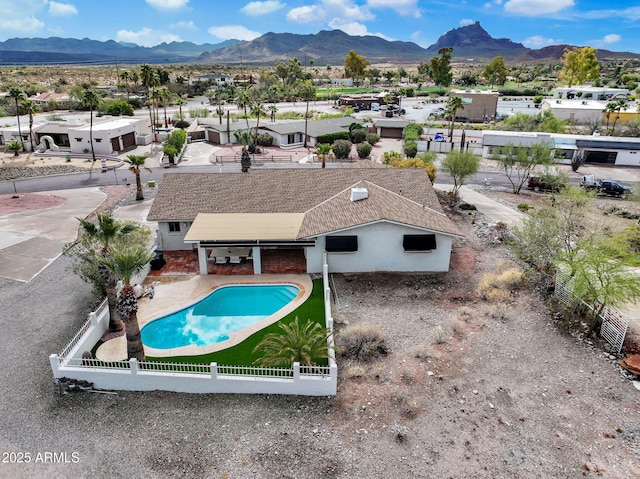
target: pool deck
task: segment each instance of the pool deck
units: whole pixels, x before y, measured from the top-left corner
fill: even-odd
[[[217,287],[242,284],[293,284],[301,289],[297,297],[278,312],[251,326],[230,335],[229,340],[201,347],[197,346],[187,346],[171,349],[158,349],[145,346],[145,355],[155,357],[168,357],[206,354],[227,348],[238,344],[254,333],[275,322],[295,309],[308,298],[313,287],[311,278],[305,274],[265,274],[261,275],[207,275],[160,277],[147,278],[153,280],[154,292],[153,299],[146,297],[139,299],[138,320],[141,330],[148,322],[194,304],[209,294]],[[96,353],[96,358],[105,361],[123,360],[127,358],[126,337],[122,335],[102,343]]]

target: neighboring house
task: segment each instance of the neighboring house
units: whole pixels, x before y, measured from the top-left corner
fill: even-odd
[[[232,75],[218,74],[206,74],[198,76],[192,78],[192,82],[206,82],[208,81],[219,86],[230,85],[234,84],[234,79]]]
[[[260,120],[258,134],[268,134],[273,137],[273,145],[283,148],[303,146],[304,142],[305,121],[301,120],[288,121],[284,120],[271,122],[268,117]],[[351,117],[341,117],[322,120],[308,120],[307,125],[307,146],[314,147],[317,143],[317,136],[343,131],[348,132],[351,124],[357,121]],[[236,143],[233,132],[247,129],[247,123],[243,120],[232,122],[227,126],[225,119],[221,125],[217,120],[205,119],[206,125],[205,140],[215,144],[231,144]],[[256,128],[256,120],[249,120],[250,129]]]
[[[607,101],[618,98],[626,98],[629,93],[629,89],[619,88],[597,87],[582,85],[583,86],[560,87],[552,90],[553,98],[556,99],[566,99],[570,100],[575,99],[587,99],[599,101]]]
[[[69,103],[70,99],[69,95],[65,93],[44,92],[30,99],[39,106],[43,107],[48,105],[53,102],[58,104],[59,106],[63,106]]]
[[[387,118],[375,119],[373,123],[377,135],[381,138],[387,138],[400,139],[404,137],[404,131],[406,127],[410,122],[406,120]]]
[[[598,123],[602,121],[605,105],[603,102],[592,100],[545,99],[541,103],[540,110],[550,110],[557,119],[578,123],[587,124]]]
[[[464,105],[464,108],[456,112],[456,119],[473,122],[482,122],[495,119],[497,112],[497,108],[499,93],[494,91],[468,90],[453,90],[449,92],[449,97],[457,96],[461,98]]]
[[[583,155],[586,163],[605,164],[620,166],[640,166],[640,139],[631,137],[621,137],[574,135],[536,132],[492,131],[484,130],[482,137],[483,150],[482,157],[489,158],[496,152],[496,148],[508,144],[525,147],[535,143],[542,143],[548,146],[553,152],[555,157],[558,161],[568,163],[574,155]]]
[[[423,272],[448,271],[453,241],[463,236],[442,210],[432,186],[421,169],[367,168],[313,169],[253,169],[248,173],[206,174],[177,173],[165,175],[146,219],[158,222],[158,238],[161,250],[198,250],[201,274],[207,274],[208,264],[215,250],[221,248],[242,248],[249,252],[255,274],[260,274],[270,255],[278,254],[301,260],[306,273],[322,272],[324,252],[328,254],[329,272],[355,272],[388,271]]]
[[[92,132],[95,153],[101,155],[108,155],[133,149],[138,144],[147,144],[142,139],[147,137],[150,127],[150,121],[148,117],[126,118],[116,117],[116,118],[104,120],[94,118]],[[80,126],[76,126],[68,128],[71,152],[76,153],[87,153],[91,151],[90,135],[91,131],[90,121]]]

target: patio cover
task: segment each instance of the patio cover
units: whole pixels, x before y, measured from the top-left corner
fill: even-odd
[[[196,217],[185,237],[185,242],[212,242],[262,240],[286,240],[293,241],[297,238],[305,213],[221,213],[217,214],[199,213]]]

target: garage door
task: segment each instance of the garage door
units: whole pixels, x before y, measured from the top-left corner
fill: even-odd
[[[119,140],[117,136],[116,138],[112,138],[111,141],[112,150],[115,151],[119,151]]]
[[[215,144],[221,144],[220,139],[220,133],[216,131],[209,130],[208,133],[208,141]]]
[[[586,163],[612,164],[615,164],[617,152],[587,150]]]
[[[402,129],[398,128],[388,128],[382,127],[381,130],[381,135],[379,135],[383,138],[392,138],[401,139],[402,137]]]
[[[122,136],[123,149],[127,149],[133,147],[135,147],[136,144],[135,139],[135,134],[133,131]]]

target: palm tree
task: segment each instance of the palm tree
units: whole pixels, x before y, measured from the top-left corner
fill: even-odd
[[[153,108],[152,91],[155,86],[155,79],[154,73],[152,67],[148,64],[142,64],[140,68],[141,71],[139,76],[143,86],[145,86],[147,90],[147,100],[149,108],[150,123],[151,130],[153,134],[154,128],[154,121],[152,112]]]
[[[234,132],[234,136],[237,142],[242,145],[241,168],[241,172],[248,172],[251,166],[251,158],[248,152],[247,146],[251,143],[251,134],[249,130],[243,130]]]
[[[122,79],[125,83],[125,87],[127,94],[127,100],[129,100],[129,91],[128,82],[131,78],[131,74],[128,70],[124,70],[120,75],[120,79]]]
[[[303,147],[307,148],[307,130],[309,114],[309,103],[311,99],[315,98],[316,94],[316,89],[314,85],[308,80],[304,81],[299,90],[300,95],[306,102],[305,119],[304,140]]]
[[[166,86],[163,86],[158,89],[159,95],[159,97],[162,101],[163,108],[164,114],[164,125],[166,129],[168,126],[167,116],[167,112],[166,108],[168,100],[171,96],[171,92],[170,91]]]
[[[251,114],[257,118],[254,136],[254,144],[257,144],[258,131],[260,118],[262,116],[266,116],[267,112],[262,101],[257,100],[251,106]]]
[[[449,137],[452,142],[452,138],[456,114],[458,110],[464,109],[464,104],[462,98],[458,96],[453,96],[448,99],[446,104],[447,108],[446,113],[450,116],[451,120]]]
[[[315,365],[316,361],[328,358],[328,339],[331,333],[319,324],[308,319],[302,327],[297,316],[293,323],[279,325],[283,332],[282,334],[272,333],[267,334],[259,344],[254,348],[253,352],[264,352],[263,356],[253,362],[264,367],[291,367],[295,361],[303,365]]]
[[[174,103],[179,106],[179,117],[181,121],[183,120],[183,116],[182,107],[186,105],[187,105],[187,101],[182,98],[183,97],[178,96],[174,99]]]
[[[249,129],[247,110],[253,103],[253,99],[251,94],[247,89],[238,92],[236,99],[236,104],[238,108],[243,109],[246,122],[247,126],[247,129]]]
[[[144,361],[145,355],[137,315],[138,305],[137,296],[133,287],[130,283],[132,277],[143,269],[151,260],[155,256],[143,245],[134,243],[111,248],[106,255],[100,255],[96,257],[108,269],[114,277],[122,279],[124,283],[117,300],[117,312],[124,323],[127,342],[127,359],[135,358],[139,361]]]
[[[16,140],[11,140],[7,145],[7,150],[13,152],[15,156],[19,156],[20,151],[24,148],[21,142]]]
[[[278,110],[275,104],[268,106],[268,109],[270,116],[272,122],[275,122],[276,114]]]
[[[136,201],[144,200],[141,178],[140,177],[140,171],[141,167],[146,169],[147,171],[152,172],[151,169],[144,167],[145,161],[148,157],[145,155],[127,155],[127,159],[122,160],[130,165],[129,170],[133,172],[135,176],[136,180]]]
[[[90,89],[86,89],[83,94],[82,99],[82,104],[90,109],[90,141],[92,157],[92,160],[95,164],[96,159],[94,147],[93,136],[93,112],[96,107],[100,104],[101,100],[99,96],[95,91]]]
[[[321,159],[322,164],[322,168],[325,168],[326,158],[329,154],[332,148],[330,144],[317,144],[316,147],[315,154],[318,155]]]
[[[614,110],[616,114],[612,127],[611,134],[613,137],[615,130],[616,124],[620,117],[620,111],[624,108],[625,108],[627,103],[627,99],[625,98],[620,98],[615,104]]]
[[[609,126],[610,118],[612,113],[615,113],[617,107],[616,102],[610,102],[608,103],[607,103],[603,111],[605,115],[606,119],[606,124],[605,128],[607,132],[607,136],[609,133]]]
[[[24,100],[21,106],[24,112],[29,115],[29,132],[31,151],[34,152],[33,129],[33,115],[39,112],[41,108],[31,100]]]
[[[26,95],[22,89],[18,87],[12,87],[9,91],[8,96],[13,99],[14,99],[15,103],[17,121],[19,137],[19,140],[23,151],[24,149],[24,145],[22,136],[21,132],[20,119],[20,109],[19,102],[26,98]]]
[[[100,253],[103,257],[108,253],[111,243],[117,239],[122,238],[137,229],[137,226],[133,223],[120,222],[107,213],[102,213],[96,212],[97,222],[94,223],[82,218],[76,218],[80,223],[81,227],[86,235],[91,239],[97,241],[102,247]],[[103,262],[98,262],[98,273],[104,282],[107,299],[109,307],[109,331],[120,331],[123,327],[122,321],[118,315],[116,306],[117,300],[116,286],[118,278],[112,274]]]

